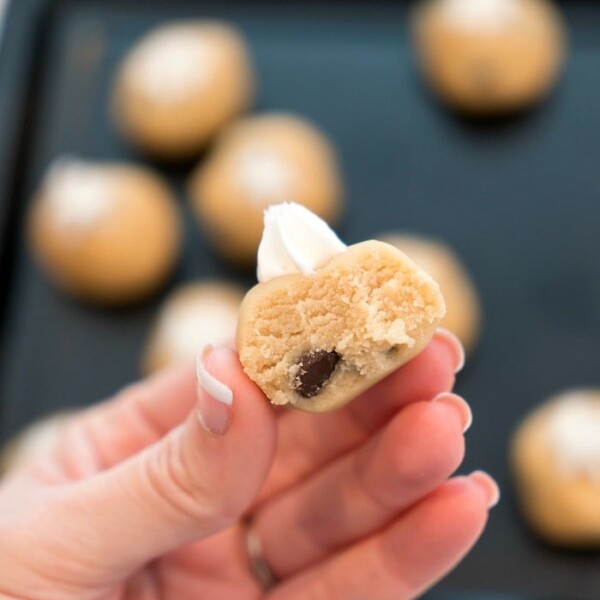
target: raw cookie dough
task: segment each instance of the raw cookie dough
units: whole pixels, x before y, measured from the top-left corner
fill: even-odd
[[[195,359],[200,349],[207,344],[218,345],[234,342],[239,309],[243,296],[242,291],[236,286],[224,282],[208,281],[200,283],[189,283],[178,288],[168,296],[158,314],[142,362],[142,371],[148,375],[171,365]]]
[[[116,76],[112,101],[112,110],[117,127],[127,139],[148,153],[165,159],[177,159],[191,157],[226,123],[250,106],[253,96],[253,76],[246,46],[239,33],[232,26],[215,21],[177,21],[156,28],[143,37],[125,58]]]
[[[35,422],[9,442],[0,452],[0,475],[1,475],[28,462],[33,458],[40,455],[46,454],[54,448],[58,442],[61,432],[73,413],[67,411],[53,414]]]
[[[445,299],[447,311],[441,325],[455,334],[461,341],[467,352],[472,352],[479,336],[481,317],[480,301],[474,284],[457,254],[448,246],[436,240],[418,236],[405,234],[388,234],[379,238],[384,242],[394,245],[405,253],[438,282]]]
[[[600,389],[572,390],[554,397],[527,417],[517,430],[512,442],[512,463],[518,495],[523,513],[530,525],[540,536],[553,544],[576,547],[600,548]]]
[[[546,0],[425,0],[416,10],[414,21],[414,38],[416,53],[425,77],[434,90],[447,102],[468,113],[484,115],[509,112],[523,108],[544,96],[554,84],[564,62],[565,38],[563,23],[558,11]]]
[[[237,346],[244,369],[274,404],[285,404],[312,412],[322,412],[341,406],[418,354],[429,341],[445,313],[444,300],[435,281],[394,246],[373,240],[346,247],[325,224],[307,209],[291,203],[269,208],[265,215],[265,230],[258,254],[258,285],[248,292],[241,306],[237,337]]]
[[[122,164],[101,163],[64,158],[52,163],[30,209],[28,224],[28,241],[34,256],[55,284],[74,295],[104,304],[124,304],[143,298],[157,289],[166,279],[173,269],[179,254],[181,238],[180,223],[175,202],[165,183],[148,169]]]
[[[232,126],[220,137],[212,154],[206,162],[200,165],[191,180],[190,193],[193,208],[206,235],[220,253],[230,260],[243,264],[252,264],[256,259],[256,253],[262,232],[264,208],[283,201],[292,201],[304,205],[331,224],[337,220],[341,211],[341,181],[333,148],[323,134],[305,120],[289,115],[275,113],[246,119]]]

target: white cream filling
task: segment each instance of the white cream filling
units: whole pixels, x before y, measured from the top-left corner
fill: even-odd
[[[173,27],[152,34],[134,50],[129,63],[130,75],[142,91],[157,102],[174,103],[186,100],[190,92],[202,90],[211,79],[216,65],[214,49],[197,30]]]
[[[196,303],[190,302],[182,306],[175,306],[162,317],[159,327],[160,333],[170,353],[175,361],[180,362],[194,359],[197,354],[198,348],[207,345],[219,346],[232,340],[235,335],[237,323],[237,311],[231,306],[220,303],[217,299],[210,301],[203,300]]]
[[[294,183],[295,174],[289,163],[278,153],[267,148],[256,147],[244,150],[238,158],[236,173],[237,182],[251,200],[258,203],[266,203],[276,201],[282,201],[290,197]]]
[[[105,173],[102,167],[80,160],[68,158],[62,158],[56,160],[51,166],[43,183],[43,200],[48,208],[50,216],[60,228],[88,230],[97,226],[98,222],[107,217],[115,207],[116,201],[116,191],[113,179]]]
[[[600,394],[595,398],[592,394],[588,395],[584,392],[573,392],[559,401],[558,405],[553,410],[547,430],[547,439],[559,466],[566,473],[583,475],[600,485]]]
[[[457,27],[470,31],[493,31],[502,30],[518,21],[522,13],[522,0],[441,0],[443,4],[444,15],[448,22]]]
[[[263,236],[258,250],[258,262],[257,273],[259,282],[264,282],[278,276],[296,273],[310,274],[334,256],[345,251],[347,247],[325,222],[306,208],[296,203],[282,203],[270,207],[265,211]]]

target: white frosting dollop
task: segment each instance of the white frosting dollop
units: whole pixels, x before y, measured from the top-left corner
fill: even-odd
[[[283,200],[289,197],[292,190],[295,174],[288,161],[279,154],[271,149],[258,147],[245,149],[239,156],[236,174],[239,184],[250,199],[257,203],[264,203]]]
[[[171,103],[186,100],[191,91],[202,89],[210,80],[215,66],[215,53],[213,48],[197,29],[174,26],[156,32],[143,41],[133,52],[128,66],[131,76],[145,93],[157,102]]]
[[[270,207],[265,211],[263,236],[258,250],[258,261],[257,274],[259,282],[265,282],[275,277],[295,273],[310,274],[334,256],[345,251],[347,247],[325,222],[306,208],[296,203],[282,203]]]
[[[548,425],[547,438],[559,467],[567,473],[583,475],[600,484],[600,394],[596,395],[575,391],[562,398],[554,409]]]
[[[195,303],[190,302],[181,306],[174,306],[164,315],[160,327],[166,343],[175,361],[180,362],[195,359],[199,347],[203,347],[208,344],[218,346],[232,340],[235,336],[237,321],[237,311],[234,307],[215,298],[211,300],[200,300]]]
[[[522,0],[442,0],[446,19],[455,26],[470,31],[490,31],[501,30],[518,21],[522,13]]]
[[[49,211],[49,215],[60,228],[88,230],[94,227],[114,209],[116,201],[116,193],[114,181],[97,165],[80,160],[65,157],[56,160],[51,166],[44,180],[43,187],[43,197]]]

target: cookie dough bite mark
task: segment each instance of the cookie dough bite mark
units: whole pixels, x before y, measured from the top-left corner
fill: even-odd
[[[472,353],[476,345],[480,335],[482,316],[481,301],[476,287],[472,278],[460,258],[450,246],[438,240],[413,234],[401,233],[389,233],[378,236],[381,240],[394,246],[405,253],[430,275],[439,285],[446,302],[446,314],[440,325],[449,330],[459,338],[468,353]]]
[[[564,26],[559,14],[547,0],[428,0],[420,3],[414,15],[413,26],[415,51],[423,73],[433,89],[445,100],[456,108],[469,114],[492,115],[516,111],[526,107],[546,94],[555,82],[564,60],[565,48]]]
[[[237,339],[241,362],[246,372],[261,388],[274,404],[286,404],[309,411],[320,412],[339,407],[409,360],[423,349],[433,334],[445,310],[443,299],[435,282],[405,255],[390,245],[375,240],[345,247],[329,229],[321,243],[309,244],[321,254],[310,258],[313,263],[305,269],[303,261],[285,260],[264,250],[260,260],[271,260],[285,269],[264,269],[260,263],[261,282],[246,295],[240,311]],[[290,228],[294,223],[293,206],[283,205],[268,209],[265,219],[265,232],[261,246],[280,253],[282,247],[268,244],[275,236],[272,229],[281,230],[283,219],[270,218],[271,211],[288,211]],[[316,215],[310,215],[312,224],[297,223],[298,229],[311,229],[316,236],[322,228]],[[294,248],[301,253],[304,249],[301,243]],[[337,239],[333,247],[327,243]]]
[[[533,530],[546,541],[556,545],[577,548],[600,548],[600,446],[600,389],[579,389],[565,392],[552,398],[531,413],[517,428],[511,444],[511,460],[517,495],[522,513]]]
[[[78,297],[108,305],[122,305],[138,300],[155,291],[168,277],[179,255],[181,236],[180,224],[175,202],[164,182],[148,169],[132,165],[87,161],[65,157],[53,163],[43,180],[29,210],[27,226],[29,246],[36,260],[58,287]]]
[[[115,125],[127,140],[152,156],[169,160],[188,159],[199,153],[208,141],[228,122],[245,110],[251,103],[254,93],[254,79],[248,51],[240,33],[230,25],[216,21],[174,21],[158,27],[146,34],[125,57],[117,72],[113,86],[111,105]]]
[[[239,308],[243,295],[243,291],[233,284],[216,281],[208,281],[186,284],[173,291],[164,302],[156,318],[142,361],[142,371],[147,374],[152,373],[172,365],[195,359],[200,349],[208,344],[216,346],[232,342],[235,337]]]
[[[238,264],[249,266],[255,262],[257,249],[261,238],[263,212],[268,206],[287,201],[293,201],[308,208],[330,223],[336,222],[342,208],[341,180],[334,150],[329,141],[315,126],[300,118],[288,114],[271,113],[239,121],[224,131],[218,139],[207,161],[200,163],[190,180],[189,193],[193,211],[206,237],[223,257]]]

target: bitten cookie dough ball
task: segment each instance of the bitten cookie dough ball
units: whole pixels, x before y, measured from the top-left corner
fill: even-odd
[[[194,360],[203,346],[210,344],[215,346],[234,342],[239,309],[244,293],[236,286],[221,282],[187,283],[170,294],[159,311],[143,358],[142,369],[147,375],[174,364]]]
[[[66,158],[55,162],[48,170],[30,210],[28,225],[29,244],[35,257],[51,279],[61,288],[79,297],[105,304],[124,304],[143,298],[156,290],[166,279],[173,269],[179,254],[181,238],[180,223],[175,202],[164,182],[149,170],[139,167],[117,164],[88,162]]]
[[[313,412],[327,411],[341,406],[418,354],[429,341],[445,312],[444,301],[436,282],[404,254],[391,245],[376,241],[370,241],[346,247],[320,219],[301,206],[285,204],[270,208],[265,215],[265,230],[258,257],[258,284],[246,295],[241,307],[237,336],[238,351],[244,369],[274,404],[290,406]]]
[[[226,123],[250,106],[253,95],[253,76],[247,49],[239,33],[227,24],[209,21],[186,21],[167,24],[150,31],[126,56],[117,74],[114,86],[112,109],[117,127],[127,139],[148,153],[160,158],[175,159],[192,157]]]
[[[47,455],[57,444],[66,425],[73,413],[66,411],[47,416],[35,422],[14,438],[0,451],[0,475],[1,475],[30,461],[37,456]]]
[[[404,234],[388,234],[381,236],[381,240],[393,245],[405,253],[430,275],[438,283],[446,301],[446,313],[441,325],[455,334],[461,341],[468,353],[472,351],[479,337],[481,318],[481,311],[478,293],[472,280],[458,256],[450,247],[436,240]]]
[[[425,0],[417,9],[414,18],[414,38],[417,56],[425,77],[436,92],[447,102],[468,113],[484,115],[511,112],[525,107],[543,97],[554,84],[564,61],[565,37],[562,20],[556,9],[546,0]]]
[[[193,208],[207,237],[224,257],[241,264],[251,264],[255,261],[262,230],[264,209],[270,205],[290,200],[305,206],[331,224],[336,222],[341,211],[341,184],[336,157],[330,142],[314,126],[299,118],[283,114],[271,114],[247,119],[230,127],[219,139],[213,153],[207,162],[200,165],[191,180],[190,193]]]
[[[554,544],[567,546],[600,548],[600,388],[569,391],[553,398],[534,412],[519,426],[512,443],[512,462],[519,500],[524,515],[531,526],[541,537]]]

